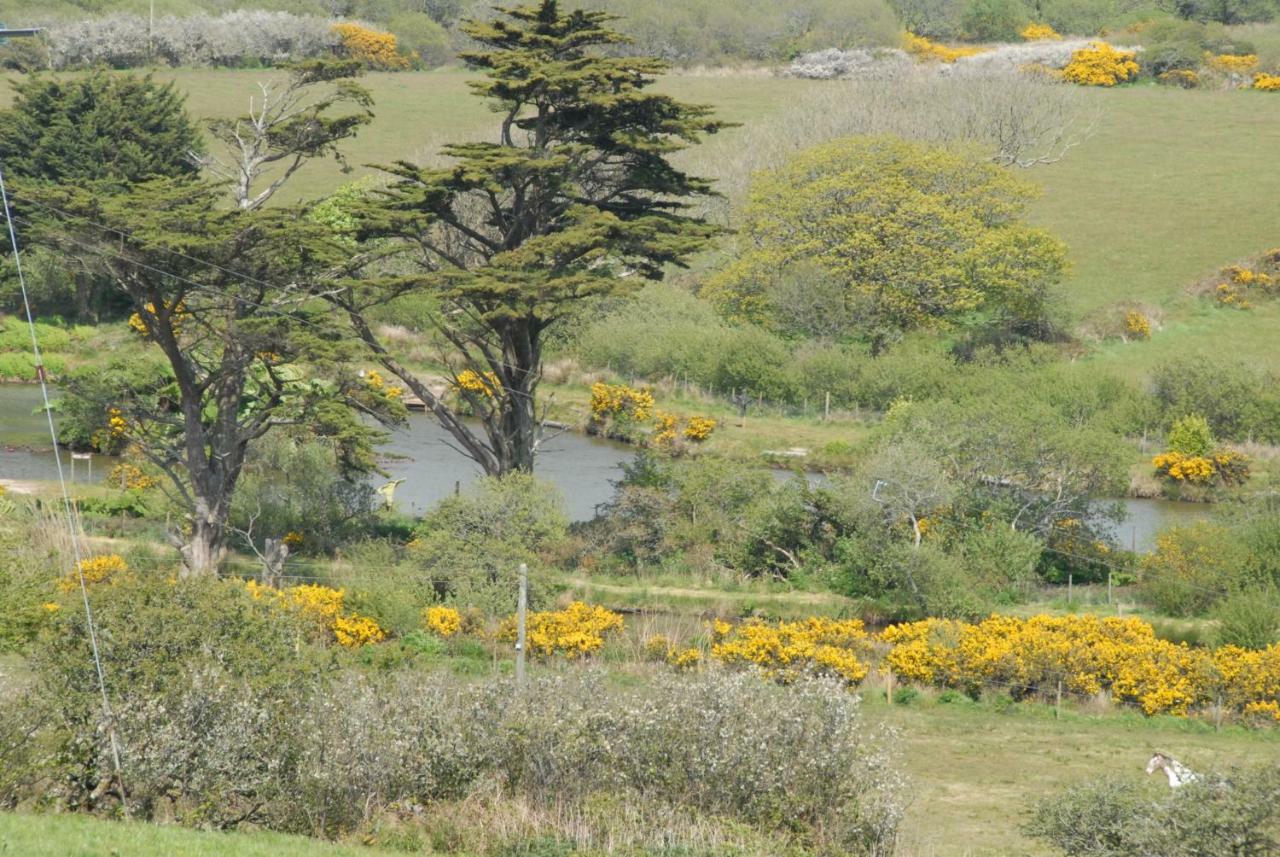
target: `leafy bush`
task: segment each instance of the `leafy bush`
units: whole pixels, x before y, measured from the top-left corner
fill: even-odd
[[[375,493],[362,474],[344,472],[338,449],[329,441],[300,434],[272,433],[252,445],[232,506],[231,525],[260,551],[268,539],[289,539],[292,552],[329,552],[367,530],[373,515]]]
[[[388,19],[387,25],[391,32],[395,34],[399,47],[421,66],[430,68],[446,64],[452,57],[452,53],[448,31],[430,16],[421,12],[405,12]]]
[[[1225,526],[1204,522],[1165,531],[1158,536],[1156,550],[1143,560],[1139,581],[1142,593],[1158,610],[1171,615],[1184,616],[1202,614],[1233,590],[1247,582],[1247,568],[1244,548]]]
[[[458,819],[475,818],[475,831],[455,826],[467,851],[493,854],[482,811],[490,800],[508,801],[493,811],[525,806],[542,825],[534,833],[554,836],[588,849],[607,839],[635,849],[668,844],[681,819],[700,819],[697,835],[736,838],[735,828],[749,827],[770,843],[760,853],[790,852],[794,837],[823,853],[889,855],[902,813],[902,789],[881,743],[861,723],[857,699],[834,682],[803,678],[784,688],[749,675],[713,672],[661,675],[639,687],[621,687],[588,670],[534,680],[518,695],[508,682],[458,683],[444,674],[398,673],[366,676],[355,670],[303,670],[283,635],[238,612],[245,606],[224,586],[193,602],[187,589],[178,598],[132,599],[147,619],[199,607],[158,634],[171,647],[138,650],[134,672],[111,656],[116,684],[116,724],[128,768],[132,808],[144,818],[173,817],[184,823],[224,827],[245,823],[282,830],[326,834],[358,830],[403,800]],[[55,751],[37,761],[26,754],[26,744],[0,743],[0,805],[48,786],[53,774],[71,775],[46,799],[64,808],[78,807],[106,774],[105,729],[84,670],[81,644],[59,635],[38,664],[42,684],[25,707],[5,709],[2,725],[18,724]],[[251,632],[264,634],[265,654],[257,670],[240,655]],[[620,827],[618,812],[592,813],[601,804],[625,806],[630,825]],[[204,635],[207,655],[185,641]],[[109,609],[104,629],[123,618]],[[83,677],[74,694],[56,692]],[[469,811],[459,814],[450,801],[466,801]],[[136,638],[157,630],[141,623]]]
[[[1272,587],[1246,589],[1225,598],[1214,608],[1213,617],[1218,623],[1213,636],[1218,645],[1233,645],[1250,649],[1261,649],[1280,642],[1280,596]]]
[[[1275,854],[1280,848],[1280,769],[1273,764],[1231,771],[1225,775],[1205,774],[1200,779],[1174,790],[1163,789],[1155,801],[1146,787],[1131,780],[1106,779],[1082,783],[1038,802],[1026,830],[1030,835],[1046,841],[1072,857],[1126,857],[1137,854],[1158,854],[1164,857],[1192,857],[1196,855]]]
[[[1105,42],[1094,42],[1089,47],[1080,49],[1074,52],[1071,60],[1062,71],[1063,80],[1080,85],[1109,87],[1135,78],[1140,70],[1134,52],[1119,50]]]
[[[516,473],[500,478],[479,479],[465,493],[443,500],[423,518],[409,550],[409,561],[418,571],[418,590],[423,603],[436,599],[459,607],[476,608],[486,615],[506,615],[515,607],[517,566],[528,563],[531,573],[530,601],[535,605],[545,597],[539,576],[545,564],[540,556],[567,535],[568,522],[558,490],[528,475]]]
[[[1208,456],[1216,445],[1211,430],[1204,417],[1194,414],[1175,421],[1168,435],[1166,443],[1169,450],[1187,456]]]
[[[966,37],[974,41],[984,42],[999,41],[1013,41],[1019,38],[1022,30],[1028,22],[1028,14],[1026,6],[1019,0],[969,0],[961,19],[961,26]]]

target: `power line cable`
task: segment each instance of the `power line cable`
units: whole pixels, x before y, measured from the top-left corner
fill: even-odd
[[[56,467],[84,611],[95,671],[108,733],[113,767],[125,818],[130,815],[124,782],[119,744],[102,661],[96,624],[89,598],[83,567],[83,559],[75,514],[63,470],[58,438],[48,388],[47,375],[43,362],[20,254],[15,225],[2,170],[0,168],[0,200],[5,212],[7,229],[31,339],[34,361],[53,449]]]

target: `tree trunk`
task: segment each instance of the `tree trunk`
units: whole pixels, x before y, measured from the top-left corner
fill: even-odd
[[[197,514],[191,521],[191,532],[185,539],[180,551],[183,561],[180,577],[187,578],[215,575],[226,554],[226,520],[216,521],[209,515]]]

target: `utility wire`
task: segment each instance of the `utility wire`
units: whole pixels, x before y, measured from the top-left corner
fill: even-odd
[[[111,757],[124,815],[128,819],[129,811],[123,777],[120,750],[102,662],[95,619],[89,599],[87,585],[83,570],[81,545],[72,502],[63,470],[58,438],[48,388],[47,375],[43,362],[23,269],[14,220],[2,169],[0,169],[0,203],[4,208],[8,233],[31,339],[37,377],[40,386],[70,538],[77,577],[84,610],[94,666],[110,743]]]

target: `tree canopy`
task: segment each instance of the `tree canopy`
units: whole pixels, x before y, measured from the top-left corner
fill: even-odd
[[[185,113],[184,100],[172,83],[159,84],[151,78],[97,71],[87,75],[68,78],[35,76],[13,82],[17,97],[12,107],[0,114],[0,164],[11,178],[52,183],[101,183],[118,187],[160,177],[194,176],[199,170],[195,157],[204,149],[198,128]]]
[[[866,339],[879,351],[902,333],[913,329],[961,327],[1042,337],[1048,333],[1051,290],[1065,268],[1065,247],[1043,230],[1025,225],[1019,219],[1034,188],[974,153],[876,136],[843,139],[804,151],[783,167],[756,176],[745,214],[740,255],[705,286],[705,292],[728,316],[772,326],[794,309],[797,275],[809,280],[808,290],[832,296],[824,318],[846,318],[843,336]]]

